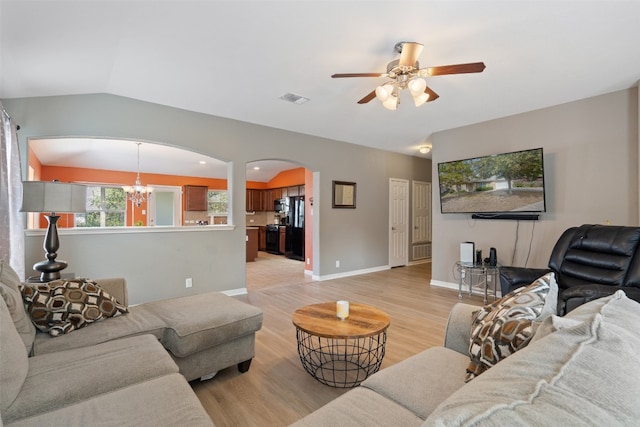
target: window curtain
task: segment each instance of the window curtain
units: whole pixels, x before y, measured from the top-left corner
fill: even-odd
[[[1,136],[0,149],[0,199],[1,203],[0,214],[0,260],[8,261],[9,265],[17,272],[20,277],[24,277],[24,215],[19,212],[22,201],[22,179],[17,133],[17,127],[5,110],[0,101],[0,115],[1,125],[0,132]]]

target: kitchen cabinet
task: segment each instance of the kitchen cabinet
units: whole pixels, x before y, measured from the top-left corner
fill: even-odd
[[[246,227],[246,261],[249,262],[255,261],[257,257],[258,247],[258,227]]]
[[[207,200],[208,186],[201,186],[187,185],[184,186],[185,200],[185,211],[207,211]]]
[[[286,249],[286,226],[280,226],[279,229],[279,253],[284,254]]]
[[[291,186],[287,188],[288,196],[288,197],[292,197],[300,195],[299,194],[299,187],[297,186]]]

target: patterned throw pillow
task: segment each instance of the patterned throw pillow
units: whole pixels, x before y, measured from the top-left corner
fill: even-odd
[[[550,315],[555,314],[557,301],[557,286],[554,273],[549,273],[527,286],[516,289],[500,299],[489,305],[485,306],[474,314],[471,331],[469,351],[471,361],[467,368],[465,381],[468,382],[506,357],[527,345],[535,332],[534,322],[538,322]]]
[[[109,317],[114,317],[128,312],[127,308],[118,302],[115,298],[98,286],[96,282],[86,279],[74,279],[69,281],[59,280],[41,284],[25,284],[20,286],[25,306],[36,328],[53,336],[57,336],[68,333]]]

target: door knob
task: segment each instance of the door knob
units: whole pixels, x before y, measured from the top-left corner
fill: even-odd
[[[391,228],[393,232],[394,231],[397,229],[394,227]]]

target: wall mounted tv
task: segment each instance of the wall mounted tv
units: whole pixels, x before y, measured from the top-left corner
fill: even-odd
[[[533,213],[546,212],[543,158],[543,148],[533,149],[439,163],[438,170],[441,210],[442,214],[461,213],[473,213],[475,218],[498,219],[538,219],[538,215],[530,215]]]

